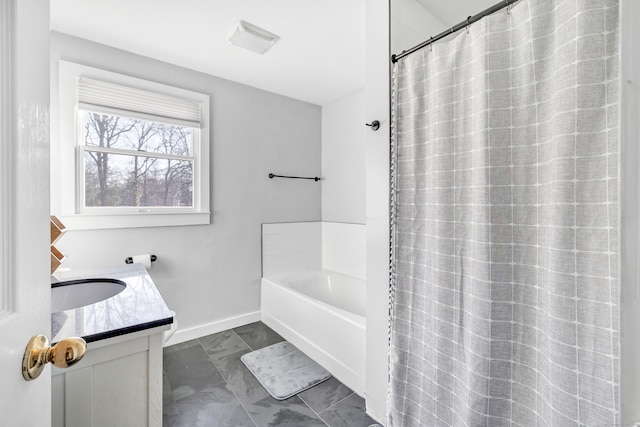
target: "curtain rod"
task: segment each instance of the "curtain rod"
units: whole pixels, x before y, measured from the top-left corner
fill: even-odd
[[[473,16],[470,16],[465,20],[447,30],[446,30],[435,36],[399,54],[395,54],[391,56],[391,60],[394,64],[399,60],[443,38],[458,31],[467,27],[483,18],[515,3],[520,0],[503,0],[498,3],[479,13]]]

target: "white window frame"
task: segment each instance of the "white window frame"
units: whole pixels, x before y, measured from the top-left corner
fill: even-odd
[[[51,203],[52,213],[58,216],[68,229],[103,229],[210,224],[209,134],[209,99],[208,95],[61,60],[58,69],[58,91],[52,83],[52,102],[57,95],[59,108],[57,112],[52,108]],[[200,105],[200,124],[193,134],[193,207],[84,207],[84,142],[79,140],[84,136],[84,108],[80,108],[78,100],[78,81],[82,78],[118,85],[196,102]],[[145,116],[144,112],[119,111],[105,107],[97,112],[153,120],[153,116]],[[55,125],[56,121],[59,127],[56,138]]]

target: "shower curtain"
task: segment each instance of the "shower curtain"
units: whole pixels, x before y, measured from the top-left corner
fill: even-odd
[[[617,0],[523,0],[460,31],[452,40],[436,43],[398,61],[394,70],[392,148],[392,209],[389,426],[550,426],[610,426],[619,424],[618,141],[618,38],[619,8]]]

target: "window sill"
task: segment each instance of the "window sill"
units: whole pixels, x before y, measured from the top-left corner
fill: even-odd
[[[200,225],[210,224],[210,213],[171,213],[163,214],[159,213],[151,214],[112,214],[108,215],[88,214],[66,215],[59,215],[60,220],[65,224],[68,230],[87,230],[112,229],[154,227]]]

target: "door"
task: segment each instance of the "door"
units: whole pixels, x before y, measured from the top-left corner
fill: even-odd
[[[28,382],[24,380],[21,372],[24,349],[32,336],[40,334],[50,336],[49,202],[49,0],[0,0],[0,252],[0,426],[50,426],[51,399],[50,367],[46,368],[38,379]]]

